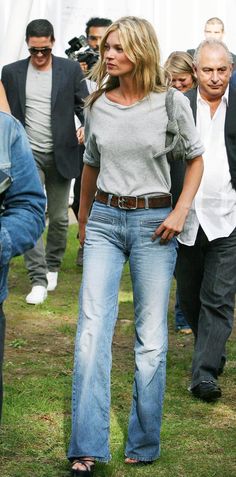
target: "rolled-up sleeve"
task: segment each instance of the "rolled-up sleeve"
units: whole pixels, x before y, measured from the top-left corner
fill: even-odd
[[[94,134],[92,132],[92,117],[91,112],[88,107],[87,109],[86,107],[85,114],[85,150],[83,159],[84,163],[93,167],[100,167],[100,155]]]
[[[180,91],[176,91],[174,97],[175,98],[174,105],[174,115],[177,120],[179,128],[180,133],[183,139],[185,144],[186,154],[185,159],[192,159],[196,157],[201,156],[204,152],[204,148],[200,138],[199,134],[195,125],[193,116],[189,101]]]

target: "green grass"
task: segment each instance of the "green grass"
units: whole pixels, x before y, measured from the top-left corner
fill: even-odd
[[[75,266],[77,245],[75,225],[69,227],[68,247],[60,275],[57,291],[50,293],[48,300],[40,306],[32,307],[25,303],[25,297],[30,288],[22,258],[17,258],[12,262],[9,280],[10,294],[5,307],[7,318],[7,334],[5,360],[5,394],[3,423],[0,433],[0,473],[1,477],[70,477],[70,468],[66,456],[70,434],[70,408],[74,337],[76,330],[78,302],[77,296],[81,278],[81,269]],[[123,274],[120,295],[120,307],[113,348],[111,428],[111,443],[112,461],[108,464],[96,464],[95,477],[133,477],[230,477],[236,475],[236,361],[235,330],[228,343],[228,360],[226,369],[220,381],[224,397],[215,405],[199,402],[188,395],[187,388],[189,383],[193,340],[191,336],[184,337],[174,333],[173,318],[174,283],[169,308],[169,347],[167,373],[167,386],[163,417],[161,458],[154,465],[141,468],[131,468],[124,465],[124,446],[127,433],[127,424],[131,399],[133,374],[133,316],[132,297],[129,271],[126,265]]]

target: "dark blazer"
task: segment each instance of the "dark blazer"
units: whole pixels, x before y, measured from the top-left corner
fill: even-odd
[[[53,150],[56,166],[60,174],[67,179],[71,179],[78,176],[80,172],[79,155],[79,149],[74,120],[75,113],[83,125],[83,100],[88,94],[86,83],[81,69],[79,63],[66,58],[62,58],[52,55],[52,83],[51,106],[51,121],[53,144]],[[5,88],[8,101],[13,115],[25,126],[26,81],[29,58],[9,64],[3,67],[2,72],[2,81]]]
[[[225,135],[225,142],[228,160],[231,177],[232,186],[236,191],[236,123],[235,119],[236,105],[236,87],[230,81],[228,104],[226,114],[224,131]],[[189,98],[195,121],[196,123],[197,105],[197,89],[193,89],[184,94]]]

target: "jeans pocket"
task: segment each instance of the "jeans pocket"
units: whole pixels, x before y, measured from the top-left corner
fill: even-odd
[[[88,244],[88,240],[99,240],[102,238],[109,241],[114,239],[115,233],[117,226],[117,219],[110,214],[105,212],[107,210],[102,211],[92,210],[91,214],[88,221],[86,228],[86,241]]]
[[[156,229],[160,226],[164,219],[150,218],[148,219],[142,220],[140,223],[140,233],[141,243],[143,244],[147,243],[150,244],[151,240],[151,238],[153,235]],[[159,243],[160,238],[157,238],[155,242]]]
[[[115,223],[115,219],[104,213],[98,212],[92,212],[90,216],[88,221],[88,225],[91,223],[105,224],[112,225]]]

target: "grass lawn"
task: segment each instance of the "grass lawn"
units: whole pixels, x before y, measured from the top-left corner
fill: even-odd
[[[76,239],[76,225],[70,225],[68,245],[57,288],[42,305],[30,306],[25,303],[25,297],[30,289],[22,257],[12,261],[9,279],[10,294],[5,306],[7,318],[7,336],[5,354],[5,395],[3,423],[0,433],[0,477],[70,477],[70,468],[66,455],[70,433],[70,409],[74,338],[77,318],[77,298],[81,277],[81,268],[74,266],[78,243]],[[189,395],[187,388],[189,383],[193,340],[192,336],[182,336],[174,332],[173,319],[174,283],[169,308],[169,347],[167,373],[167,382],[162,431],[162,457],[151,466],[131,469],[124,464],[124,445],[132,390],[133,368],[133,312],[131,287],[128,266],[123,273],[120,295],[120,307],[113,348],[111,431],[111,443],[112,461],[108,464],[98,464],[94,473],[95,477],[149,477],[236,477],[236,356],[235,329],[230,338],[227,349],[228,359],[225,371],[220,380],[224,397],[216,404],[207,404],[196,400]]]

